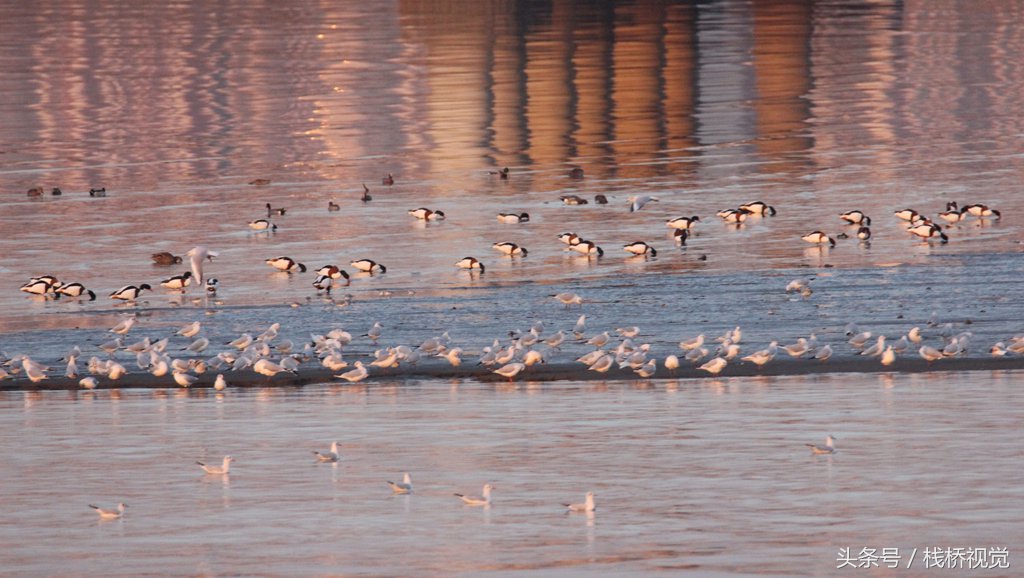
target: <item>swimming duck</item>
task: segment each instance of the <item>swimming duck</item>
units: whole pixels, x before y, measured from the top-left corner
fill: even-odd
[[[441,220],[445,219],[445,215],[443,211],[436,211],[423,207],[412,210],[408,210],[408,214],[420,220],[428,221],[433,220]]]
[[[329,201],[328,206],[328,211],[331,212],[335,212],[340,211],[340,205],[337,204],[332,201]]]
[[[599,194],[595,195],[595,203],[603,205],[608,204],[608,200],[606,196],[603,194]]]
[[[169,252],[159,252],[152,254],[151,257],[155,264],[162,265],[170,265],[182,263],[182,257],[173,254]]]
[[[495,174],[499,175],[500,179],[504,180],[508,180],[509,176],[510,169],[508,167],[504,167],[504,168],[498,171],[489,171],[489,174]]]
[[[37,186],[37,187],[30,188],[27,192],[27,197],[41,197],[44,191],[42,187]]]
[[[566,205],[583,205],[588,204],[588,200],[577,195],[571,194],[567,195],[562,195],[558,198]]]
[[[269,231],[273,232],[277,230],[277,225],[272,223],[266,219],[258,219],[248,223],[249,228],[256,231]]]
[[[268,218],[275,214],[282,216],[286,213],[286,208],[278,208],[276,209],[272,208],[271,203],[266,203],[267,214]]]
[[[106,197],[107,195],[105,187],[100,188],[90,188],[89,193],[90,197]]]
[[[389,186],[394,184],[394,182],[395,182],[391,173],[388,173],[382,180],[382,185],[386,185]]]
[[[265,263],[272,267],[284,272],[291,272],[297,270],[300,272],[306,272],[306,266],[293,260],[292,258],[284,256],[280,256],[270,259],[266,259]]]

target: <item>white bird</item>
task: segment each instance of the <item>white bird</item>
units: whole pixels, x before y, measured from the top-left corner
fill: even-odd
[[[127,508],[127,505],[123,503],[119,503],[116,509],[106,509],[90,504],[89,507],[95,510],[99,515],[101,519],[116,519],[121,517],[125,512]]]
[[[523,364],[529,367],[538,363],[545,363],[546,361],[543,353],[539,351],[535,350],[528,350],[524,355],[522,359]]]
[[[587,344],[595,346],[595,348],[600,348],[607,344],[610,340],[610,334],[606,331],[599,334],[595,335],[587,341]]]
[[[651,358],[642,366],[634,371],[643,378],[649,378],[656,374],[657,367],[656,363],[656,359]]]
[[[214,387],[215,391],[222,391],[227,388],[227,383],[223,375],[224,374],[218,374],[215,380]]]
[[[604,354],[598,358],[595,362],[588,367],[588,369],[601,373],[607,373],[614,364],[615,359],[612,355]]]
[[[868,348],[860,352],[860,355],[868,357],[872,357],[880,355],[883,353],[885,346],[885,335],[879,335],[875,344]]]
[[[708,348],[700,347],[695,349],[694,349],[687,352],[684,357],[688,361],[694,364],[698,363],[711,352]],[[724,355],[724,359],[728,360],[734,358],[735,356]],[[730,346],[736,348],[738,351],[738,346]]]
[[[338,442],[333,441],[329,451],[325,452],[314,451],[312,452],[316,457],[319,462],[339,462]]]
[[[850,338],[848,341],[849,344],[856,348],[862,348],[869,338],[873,337],[871,331],[864,331]]]
[[[227,343],[227,345],[234,347],[240,351],[244,350],[250,346],[254,341],[252,336],[248,333],[244,333],[234,340]]]
[[[369,373],[367,368],[363,365],[361,361],[355,361],[355,369],[349,371],[339,375],[335,375],[335,377],[343,379],[350,382],[358,382],[368,377]]]
[[[585,496],[585,500],[583,503],[569,504],[570,503],[563,504],[567,509],[568,512],[576,512],[589,513],[595,511],[596,509],[593,492],[587,492]]]
[[[185,350],[191,353],[199,353],[203,351],[208,347],[209,343],[209,339],[204,337],[197,339],[185,348]]]
[[[493,371],[494,373],[508,378],[510,382],[521,372],[526,369],[526,365],[523,363],[513,362],[505,365],[498,369]]]
[[[706,371],[714,375],[718,374],[727,366],[727,360],[721,357],[716,357],[700,366],[699,369]]]
[[[178,385],[185,388],[189,387],[197,381],[198,377],[183,372],[174,371],[172,374],[173,378]]]
[[[214,475],[230,475],[230,464],[235,460],[230,456],[225,456],[220,467],[211,466],[199,461],[195,461],[207,474]]]
[[[79,385],[86,389],[90,390],[95,389],[98,385],[98,380],[94,377],[89,376],[84,378],[79,381]]]
[[[881,359],[881,363],[883,366],[887,366],[891,365],[895,362],[896,356],[892,345],[888,345],[882,354]]]
[[[366,335],[375,344],[382,334],[383,327],[380,322],[375,322]]]
[[[204,261],[208,260],[212,261],[213,257],[218,256],[218,253],[210,250],[203,246],[196,246],[189,250],[186,254],[190,259],[190,263],[193,275],[199,284],[204,283],[203,268]]]
[[[667,371],[673,372],[680,367],[680,362],[679,358],[675,355],[670,355],[665,358],[664,365]]]
[[[285,372],[294,374],[294,371],[287,370],[279,364],[264,358],[254,362],[253,369],[255,372],[268,377],[272,377],[279,373]]]
[[[582,339],[584,335],[585,331],[586,323],[586,315],[584,314],[579,317],[574,327],[573,332],[575,339]]]
[[[704,344],[705,340],[704,334],[700,334],[693,338],[685,340],[679,342],[679,346],[682,350],[686,351],[690,351],[699,348]]]
[[[915,326],[908,332],[907,337],[910,342],[916,344],[920,344],[923,338],[920,333],[920,327]]]
[[[458,493],[453,494],[460,498],[466,505],[475,506],[487,506],[491,504],[491,492],[493,488],[491,484],[485,484],[482,489],[482,497],[469,496]]]
[[[819,445],[808,443],[804,445],[810,447],[813,454],[833,454],[836,450],[834,443],[837,438],[831,435],[827,436],[825,445]]]
[[[744,361],[748,361],[753,363],[760,367],[762,367],[769,362],[775,357],[777,350],[777,341],[772,341],[767,348],[741,358]]]
[[[201,323],[198,321],[197,321],[187,324],[177,331],[176,334],[188,338],[192,338],[200,332],[201,328]]]
[[[622,327],[615,330],[618,335],[625,338],[632,338],[638,336],[640,332],[640,328],[637,326],[633,326],[629,327]]]
[[[405,494],[412,493],[413,489],[410,473],[404,473],[402,482],[397,482],[387,481],[387,483],[394,493],[399,494]]]
[[[943,357],[943,353],[937,349],[923,344],[919,350],[919,355],[924,359],[929,362],[944,358]]]
[[[791,345],[783,346],[783,349],[792,357],[801,357],[809,352],[811,348],[807,339],[805,338],[799,338],[797,343]]]
[[[651,202],[659,202],[658,198],[651,196],[644,195],[642,196],[631,196],[627,199],[630,203],[630,212],[638,211]]]
[[[817,350],[815,354],[814,353],[814,358],[821,361],[824,361],[830,358],[833,352],[830,345],[826,344]]]
[[[136,318],[133,316],[128,316],[120,321],[120,322],[110,329],[109,331],[116,334],[123,335],[127,334],[136,322]]]

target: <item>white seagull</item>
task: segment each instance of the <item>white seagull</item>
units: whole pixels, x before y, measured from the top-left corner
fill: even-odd
[[[567,504],[569,503],[563,504],[567,509],[568,512],[590,513],[596,510],[594,499],[594,492],[587,492],[585,496],[585,500],[583,503]]]
[[[813,454],[833,454],[836,450],[834,443],[837,438],[831,435],[827,436],[825,445],[818,445],[809,443],[804,444],[810,447]]]
[[[99,515],[101,519],[116,519],[121,517],[125,512],[127,508],[127,505],[123,503],[119,503],[116,509],[109,509],[103,508],[90,504],[89,507],[95,510]]]
[[[413,489],[410,473],[406,472],[403,476],[403,482],[397,482],[387,481],[387,483],[394,493],[399,494],[405,494],[412,493]]]
[[[211,466],[205,464],[205,463],[197,461],[196,462],[207,474],[214,475],[228,475],[230,472],[230,463],[235,460],[230,456],[224,456],[221,467]]]
[[[483,486],[482,491],[482,497],[468,496],[458,493],[453,494],[460,498],[466,505],[475,506],[489,506],[491,503],[491,492],[493,488],[491,484],[488,483]]]
[[[314,451],[312,452],[317,458],[319,462],[339,462],[338,443],[333,440],[329,451],[325,452]]]

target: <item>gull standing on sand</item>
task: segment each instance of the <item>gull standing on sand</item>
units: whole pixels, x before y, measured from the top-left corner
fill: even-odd
[[[881,363],[883,366],[887,366],[891,365],[895,362],[896,356],[892,345],[888,345],[884,351],[881,356]]]
[[[816,455],[825,454],[832,454],[836,452],[834,444],[837,438],[831,435],[828,435],[824,445],[819,445],[808,443],[805,445],[811,448],[811,452]]]
[[[325,452],[320,452],[315,450],[312,452],[316,457],[319,462],[339,462],[338,442],[333,441],[329,451]]]
[[[924,359],[930,363],[931,362],[940,359],[944,357],[943,353],[937,349],[926,345],[923,345],[919,350],[919,355]]]
[[[175,333],[178,335],[180,335],[186,338],[191,338],[195,336],[200,332],[201,328],[201,323],[198,321],[197,321],[184,325],[180,330]]]
[[[526,369],[526,365],[523,363],[513,362],[515,363],[509,363],[498,369],[493,371],[494,373],[508,378],[510,383],[520,372]]]
[[[351,382],[357,382],[366,378],[369,374],[368,370],[361,361],[355,361],[355,369],[349,371],[339,375],[335,375],[335,377]]]
[[[212,475],[230,475],[230,464],[235,460],[230,456],[224,456],[221,467],[211,466],[199,461],[195,461],[204,471],[206,473]]]
[[[587,492],[585,496],[585,501],[582,503],[577,503],[573,504],[565,503],[562,505],[566,507],[567,512],[588,513],[595,511],[596,509],[593,492]]]
[[[86,389],[90,390],[94,389],[98,386],[98,382],[97,378],[93,377],[85,377],[79,381],[79,385]]]
[[[217,391],[222,391],[227,388],[227,383],[223,375],[224,374],[218,374],[215,379],[214,388]]]
[[[727,360],[721,357],[716,357],[700,366],[699,369],[706,371],[714,375],[718,374],[727,366]]]
[[[125,512],[127,508],[127,505],[123,503],[119,503],[116,509],[110,509],[102,508],[98,506],[90,504],[89,507],[95,510],[99,515],[101,519],[116,519],[121,517]]]
[[[395,494],[407,494],[412,493],[413,489],[410,473],[405,472],[403,476],[403,482],[396,482],[388,481],[386,482]]]
[[[468,496],[459,493],[455,493],[454,496],[459,497],[466,505],[475,506],[489,506],[491,503],[491,492],[493,488],[491,484],[488,483],[483,486],[482,491],[482,497]]]

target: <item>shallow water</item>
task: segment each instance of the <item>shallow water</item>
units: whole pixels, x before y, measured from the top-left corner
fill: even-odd
[[[222,395],[175,390],[117,390],[98,393],[5,393],[0,396],[0,434],[19,443],[0,447],[0,483],[8,504],[0,532],[5,572],[15,575],[318,575],[591,575],[596,574],[835,575],[839,548],[898,547],[907,558],[914,547],[1010,547],[1011,567],[1024,540],[1022,488],[1014,483],[1024,445],[1012,432],[1023,417],[1020,373],[797,377],[736,380],[487,385],[412,381],[363,387],[339,386],[228,391]],[[452,492],[478,493],[483,482],[495,484],[492,508],[463,507]],[[194,460],[218,461],[225,453],[237,458],[228,480],[202,474]],[[559,503],[580,500],[586,491],[596,492],[596,515],[564,515]],[[120,500],[130,505],[123,520],[100,522],[86,504],[114,505]],[[310,450],[325,450],[334,439],[344,459],[336,466],[315,464]],[[411,471],[415,493],[395,497],[383,482]],[[838,438],[835,456],[811,456],[803,443],[820,443],[829,432]],[[914,567],[892,574],[927,575]],[[1005,569],[976,575],[1011,575]]]

